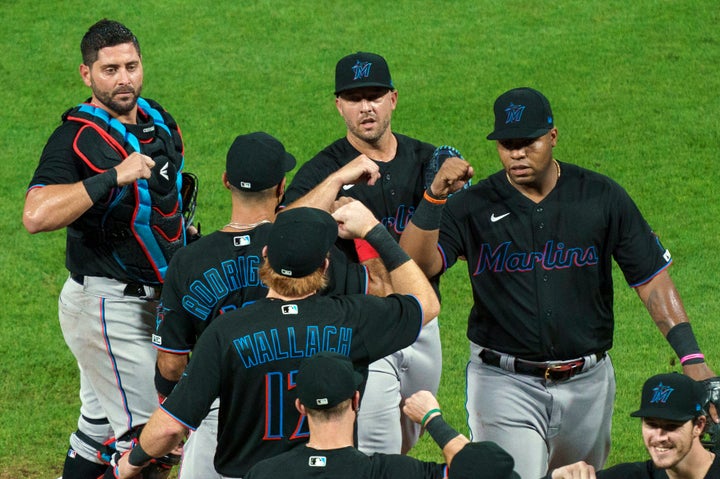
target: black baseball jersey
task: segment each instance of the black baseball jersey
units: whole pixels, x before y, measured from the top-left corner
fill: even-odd
[[[218,317],[201,335],[188,366],[179,383],[161,406],[169,414],[190,429],[195,429],[206,415],[216,397],[220,397],[218,441],[214,464],[217,471],[225,476],[242,477],[248,468],[261,460],[278,454],[307,441],[308,433],[304,418],[295,409],[295,376],[301,359],[324,350],[335,351],[350,357],[358,370],[367,375],[367,364],[412,344],[421,330],[422,310],[417,298],[407,295],[391,295],[385,298],[360,295],[330,296],[313,295],[307,298],[289,302],[269,298],[261,299],[241,309],[236,309]]]
[[[85,103],[64,113],[62,123],[51,135],[41,155],[39,164],[29,185],[29,189],[48,185],[73,184],[110,169],[122,161],[127,153],[137,151],[152,157],[156,163],[151,178],[139,180],[130,185],[115,188],[67,227],[66,267],[71,272],[82,275],[110,277],[121,281],[160,285],[171,255],[185,243],[184,225],[179,207],[179,195],[184,158],[183,144],[176,123],[168,113],[152,100],[139,98],[137,124],[123,124],[112,118],[104,110]]]
[[[334,479],[354,478],[371,479],[441,479],[446,477],[447,467],[443,464],[422,461],[405,455],[390,455],[379,453],[368,456],[353,447],[328,450],[319,450],[308,447],[297,447],[292,450],[261,462],[252,467],[244,477],[244,479],[307,479],[313,478]]]
[[[152,338],[155,349],[175,353],[189,353],[193,348],[199,336],[216,316],[247,305],[267,295],[267,288],[260,279],[259,270],[262,260],[262,251],[267,241],[272,224],[266,222],[247,232],[230,232],[216,231],[190,244],[176,253],[169,266],[158,312],[156,331]],[[342,294],[367,293],[367,272],[363,266],[349,263],[341,251],[335,248],[331,252],[331,260],[328,272],[328,285],[321,294],[332,293]]]
[[[460,256],[465,256],[475,301],[469,316],[467,337],[476,344],[531,360],[569,359],[611,349],[613,336],[613,308],[612,257],[617,262],[631,287],[646,283],[671,263],[671,258],[624,189],[607,177],[571,164],[562,163],[562,173],[554,189],[539,203],[532,202],[508,183],[504,170],[449,198],[444,211],[439,240],[446,268],[454,264]]]
[[[359,200],[372,211],[378,220],[385,225],[393,237],[397,240],[403,232],[424,192],[424,169],[434,152],[434,146],[400,134],[394,133],[397,140],[397,150],[395,158],[388,162],[377,162],[380,168],[381,177],[373,187],[365,184],[345,185],[339,194]],[[338,170],[361,154],[345,138],[341,138],[330,145],[305,164],[298,170],[285,194],[285,203],[289,204],[303,196],[334,172]],[[339,245],[350,258],[357,258],[352,242],[340,241]]]
[[[660,469],[656,468],[652,460],[644,462],[629,463],[619,464],[610,468],[596,472],[597,479],[666,479],[669,477],[665,469]],[[720,478],[720,457],[716,455],[707,473],[704,477],[707,479],[716,479]]]

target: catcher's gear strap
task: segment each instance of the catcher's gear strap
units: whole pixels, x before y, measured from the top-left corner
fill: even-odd
[[[116,442],[114,438],[109,439],[106,443],[100,443],[78,429],[75,434],[79,439],[89,445],[97,451],[97,458],[103,462],[103,464],[109,465],[113,456],[117,451],[114,446]]]

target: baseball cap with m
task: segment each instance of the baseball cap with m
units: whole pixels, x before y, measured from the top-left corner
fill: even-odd
[[[523,87],[510,90],[504,93],[497,98],[494,105],[495,125],[494,131],[487,136],[487,140],[497,140],[531,138],[536,138],[545,134],[554,127],[553,116],[549,101],[541,92],[527,87]]]
[[[331,247],[337,238],[338,232],[337,224],[331,215],[323,210],[309,207],[299,207],[283,211],[278,214],[270,232],[267,245],[267,259],[272,269],[278,274],[289,277],[298,278],[309,275],[318,269],[323,263]]]
[[[335,87],[335,96],[347,90],[364,87],[381,87],[394,90],[393,84],[387,63],[383,57],[374,53],[362,52],[358,52],[344,57],[336,64]]]
[[[648,379],[643,385],[640,409],[632,413],[631,416],[644,418],[648,417],[683,422],[690,420],[703,414],[702,403],[705,394],[705,390],[702,384],[685,375],[677,373],[668,373],[654,376]]]
[[[281,142],[272,136],[264,132],[255,132],[236,137],[227,154],[226,163],[226,173],[228,181],[235,187],[241,190],[254,192],[261,191],[274,186],[280,184],[286,173],[294,168],[296,164],[295,158],[287,152]]]
[[[331,408],[352,397],[359,387],[363,380],[363,376],[355,370],[351,361],[348,357],[335,352],[323,351],[301,361],[296,378],[296,389],[299,400],[305,406],[311,409],[326,409]]]

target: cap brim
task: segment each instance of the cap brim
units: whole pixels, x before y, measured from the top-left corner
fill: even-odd
[[[295,167],[297,163],[295,157],[291,154],[288,152],[286,152],[285,155],[283,162],[284,171],[287,172],[291,170]]]
[[[526,129],[509,129],[494,131],[486,137],[489,140],[519,139],[532,138],[537,138],[546,134],[553,128],[551,126],[547,128],[537,129],[532,130]]]
[[[337,95],[340,93],[361,88],[370,87],[377,87],[386,88],[390,90],[394,90],[394,87],[386,83],[374,82],[358,82],[341,89],[335,91],[334,94]]]
[[[697,416],[688,414],[680,416],[672,415],[669,411],[662,409],[659,410],[655,409],[641,409],[630,414],[631,417],[648,418],[654,418],[682,422],[688,421],[692,419]]]

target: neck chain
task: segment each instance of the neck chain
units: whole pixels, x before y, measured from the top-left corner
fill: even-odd
[[[225,228],[230,228],[241,231],[246,231],[251,230],[262,224],[269,223],[271,222],[268,220],[262,220],[256,223],[244,224],[233,222],[231,222],[225,225]]]
[[[553,157],[553,161],[556,168],[557,174],[557,178],[560,178],[561,174],[561,168],[558,162]],[[513,182],[510,177],[506,169],[506,177],[507,181],[511,184],[513,184]]]

